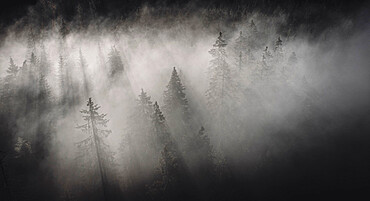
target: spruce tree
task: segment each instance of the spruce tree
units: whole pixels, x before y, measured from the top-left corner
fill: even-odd
[[[176,141],[178,141],[180,146],[184,145],[189,143],[189,138],[191,134],[190,123],[189,109],[188,102],[187,97],[186,99],[185,89],[177,72],[174,66],[170,80],[164,92],[164,105],[163,109],[166,115],[168,120],[168,124]]]
[[[105,138],[112,133],[110,129],[106,129],[108,121],[110,120],[106,119],[106,114],[102,114],[97,111],[101,108],[96,103],[95,105],[90,97],[87,103],[88,109],[84,109],[80,111],[86,123],[77,127],[83,131],[87,136],[85,139],[77,143],[76,144],[79,150],[78,161],[84,169],[81,170],[81,174],[86,176],[85,178],[96,184],[101,184],[104,198],[106,200],[108,200],[107,189],[109,183],[108,179],[112,179],[114,174],[115,165],[114,158],[114,153],[110,149],[109,145],[105,143]],[[92,175],[96,175],[96,170],[99,177],[99,179],[91,178]],[[87,174],[90,173],[91,175]]]
[[[51,90],[44,75],[42,74],[39,79],[38,93],[37,102],[37,111],[39,122],[38,122],[38,127],[36,135],[36,141],[34,147],[35,152],[37,156],[43,159],[48,156],[49,152],[48,148],[51,141],[51,135],[53,131],[53,125],[54,121],[53,117],[51,113],[53,107],[52,102]]]
[[[151,116],[154,132],[155,137],[160,147],[170,142],[171,141],[171,137],[166,124],[165,118],[159,107],[158,103],[156,101],[153,106],[153,113]]]
[[[124,66],[120,55],[120,52],[113,46],[110,51],[108,56],[108,60],[110,67],[108,74],[108,77],[114,79],[114,80],[117,79],[121,78],[122,75],[124,70]]]
[[[275,43],[274,50],[274,56],[275,62],[279,64],[280,63],[282,62],[283,58],[284,55],[282,46],[283,46],[282,40],[281,40],[279,36]]]
[[[59,88],[60,92],[59,96],[60,98],[60,102],[63,106],[66,102],[66,92],[67,88],[66,83],[66,74],[65,63],[64,59],[62,55],[59,56],[58,67],[58,72]]]
[[[242,35],[242,31],[241,30],[239,35],[235,40],[235,42],[233,46],[233,52],[234,62],[237,70],[238,69],[240,71],[245,67],[247,59],[246,44],[246,38]]]
[[[128,183],[140,182],[141,178],[145,177],[144,173],[150,172],[150,167],[153,167],[155,160],[155,153],[153,153],[154,149],[153,148],[155,144],[152,129],[153,131],[151,116],[153,112],[153,104],[146,92],[142,89],[136,101],[136,105],[133,109],[132,113],[128,119],[128,128],[125,130],[127,131],[121,144],[120,149],[124,161],[125,161],[123,165],[125,170],[125,174],[129,176],[129,181],[126,181],[126,185]],[[147,171],[143,170],[144,167]]]
[[[1,97],[2,101],[4,107],[2,107],[3,110],[7,110],[7,112],[11,112],[11,110],[14,110],[14,106],[15,100],[14,100],[16,93],[16,83],[19,70],[19,67],[15,65],[13,60],[14,59],[10,58],[8,70],[7,68],[6,72],[7,74],[4,79],[3,84]]]
[[[248,35],[247,40],[248,48],[249,48],[253,51],[258,49],[260,45],[259,42],[260,37],[259,34],[257,27],[254,22],[252,19],[247,29],[248,31]]]
[[[213,148],[210,142],[210,139],[205,130],[203,126],[202,126],[197,134],[196,136],[195,134],[194,145],[194,149],[198,150],[201,158],[201,162],[207,164],[207,165],[211,165],[213,162],[214,157]]]
[[[230,67],[227,61],[227,56],[225,48],[227,44],[223,38],[221,31],[219,36],[214,44],[212,49],[209,52],[212,57],[208,71],[210,79],[209,83],[209,87],[206,92],[207,104],[211,113],[213,118],[219,119],[224,117],[226,111],[230,110],[233,103],[237,98],[236,92],[237,90],[237,84],[232,75]]]
[[[262,54],[262,60],[259,69],[258,68],[259,74],[261,79],[266,79],[270,77],[272,75],[273,71],[272,61],[273,57],[271,53],[268,48],[268,46],[267,45]]]
[[[188,101],[186,98],[185,92],[185,88],[181,82],[181,80],[177,72],[175,67],[173,67],[173,69],[170,80],[168,84],[164,93],[164,110],[167,116],[170,118],[174,115],[175,116],[180,116],[182,120],[182,121],[186,121],[189,117],[188,110]]]

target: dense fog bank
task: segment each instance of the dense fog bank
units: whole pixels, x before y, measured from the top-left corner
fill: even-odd
[[[1,88],[0,113],[0,144],[2,172],[0,198],[7,200],[254,200],[320,199],[361,195],[367,187],[366,183],[370,178],[368,171],[370,118],[370,79],[368,38],[370,27],[364,21],[366,6],[354,18],[337,17],[341,21],[314,33],[309,32],[311,25],[293,26],[288,11],[279,8],[270,14],[260,11],[238,12],[232,9],[210,8],[181,13],[181,7],[145,5],[126,18],[103,17],[96,6],[101,1],[87,1],[75,6],[75,12],[67,17],[60,11],[62,2],[40,1],[37,5],[29,8],[25,16],[7,27],[0,46],[0,83]]]

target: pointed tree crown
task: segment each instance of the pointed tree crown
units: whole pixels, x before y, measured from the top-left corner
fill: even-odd
[[[165,111],[166,113],[171,114],[174,110],[181,109],[183,114],[187,114],[188,106],[188,101],[187,101],[185,93],[184,94],[185,87],[182,85],[181,80],[177,72],[175,67],[173,67],[173,69],[171,77],[166,90],[164,93],[164,98],[165,106],[164,104]]]
[[[157,101],[156,101],[153,106],[154,110],[154,112],[152,116],[154,123],[158,123],[163,124],[165,122],[165,118],[163,114],[160,109],[158,104]]]
[[[10,62],[8,63],[10,63],[8,69],[6,71],[9,75],[14,76],[16,76],[19,70],[19,67],[15,65],[13,60],[14,59],[10,58]]]
[[[222,32],[219,32],[219,35],[214,45],[212,46],[220,48],[222,47],[225,47],[227,44],[225,40],[222,35]]]

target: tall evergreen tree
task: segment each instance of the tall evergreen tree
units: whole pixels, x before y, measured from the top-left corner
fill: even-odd
[[[60,98],[60,102],[63,106],[66,102],[66,91],[67,89],[66,84],[66,80],[65,63],[64,59],[62,55],[59,56],[58,67],[58,75],[59,85],[60,95],[59,93]]]
[[[259,49],[260,43],[259,39],[260,39],[259,33],[257,27],[252,19],[247,29],[248,33],[247,41],[248,47],[249,48],[253,51]]]
[[[144,174],[150,172],[154,171],[149,168],[154,166],[156,157],[153,149],[155,144],[154,141],[152,121],[151,116],[153,112],[153,104],[146,92],[142,89],[136,101],[136,105],[133,109],[132,113],[128,120],[128,126],[126,134],[121,144],[120,150],[124,160],[123,165],[125,170],[124,174],[129,176],[126,180],[126,185],[128,183],[132,184],[136,182],[138,183],[146,176],[148,176]]]
[[[100,114],[98,111],[100,107],[92,102],[90,97],[87,104],[88,109],[84,109],[80,111],[83,116],[83,118],[86,123],[77,127],[88,136],[83,140],[76,144],[79,149],[79,155],[77,159],[83,168],[80,173],[85,176],[88,181],[85,180],[84,182],[90,182],[97,185],[101,184],[104,198],[106,200],[108,200],[107,187],[109,184],[109,180],[112,182],[113,177],[115,169],[114,154],[106,143],[104,139],[110,134],[111,134],[111,130],[105,129],[109,120],[106,119],[106,114]],[[99,175],[99,178],[90,177],[94,175]]]
[[[261,79],[265,79],[269,78],[272,74],[274,69],[273,70],[272,61],[273,57],[271,53],[268,48],[268,46],[267,45],[262,54],[262,59],[260,65],[260,66],[258,69],[258,73]]]
[[[110,67],[108,74],[108,77],[114,79],[114,80],[117,79],[122,78],[123,70],[124,72],[124,67],[120,54],[120,52],[113,46],[110,51],[108,56],[108,60]]]
[[[274,51],[274,58],[275,62],[273,63],[281,64],[283,59],[284,54],[283,51],[283,45],[282,41],[279,36],[278,38],[275,42]]]
[[[166,144],[172,142],[171,137],[166,124],[165,118],[161,110],[160,109],[158,104],[157,101],[156,101],[153,106],[153,113],[151,116],[154,132],[155,138],[157,139],[158,145],[160,147],[161,147]],[[160,148],[159,148],[159,150],[162,149]]]
[[[157,176],[153,184],[149,188],[150,193],[154,196],[160,196],[157,198],[164,200],[182,199],[186,199],[186,195],[190,194],[189,187],[189,183],[187,169],[183,159],[182,158],[177,147],[172,138],[168,130],[166,125],[166,121],[164,116],[160,110],[156,101],[154,104],[154,112],[152,116],[153,125],[157,140],[159,149],[156,149],[161,152],[159,162],[159,166]]]
[[[235,42],[233,46],[233,52],[234,60],[236,68],[240,71],[244,68],[245,68],[247,59],[247,48],[246,39],[243,35],[241,30],[239,35],[235,40]]]
[[[213,149],[212,145],[211,145],[209,136],[207,135],[205,130],[203,126],[202,126],[197,134],[196,136],[195,134],[194,145],[194,149],[195,149],[199,151],[198,154],[199,154],[201,159],[199,162],[208,165],[208,166],[213,164],[213,160],[215,156],[214,157]]]
[[[19,70],[19,67],[15,65],[13,60],[14,59],[10,58],[9,65],[8,69],[6,71],[7,75],[6,75],[2,84],[3,84],[1,96],[2,101],[3,105],[2,110],[7,110],[7,112],[10,112],[10,110],[14,110],[14,105],[13,105],[15,102],[14,97],[16,94],[16,83]]]
[[[233,103],[237,98],[236,96],[237,84],[232,76],[231,70],[227,61],[227,56],[225,48],[227,44],[223,38],[221,31],[212,49],[209,52],[212,57],[208,71],[210,79],[208,91],[207,89],[206,93],[207,103],[211,113],[213,113],[212,117],[219,119],[224,117],[224,112],[230,110]]]
[[[181,117],[183,121],[185,121],[189,118],[188,109],[188,101],[186,98],[185,92],[185,88],[181,82],[181,80],[177,72],[175,67],[173,67],[172,75],[164,93],[164,110],[168,117],[171,118],[171,116],[176,115]]]
[[[164,92],[164,106],[163,108],[165,113],[168,118],[168,124],[171,130],[174,137],[179,143],[181,145],[189,143],[190,138],[191,134],[190,124],[189,107],[187,97],[186,99],[185,89],[177,72],[174,66],[170,80]]]
[[[35,152],[37,156],[43,159],[48,156],[49,152],[48,148],[51,142],[51,135],[53,131],[53,117],[51,113],[52,107],[53,107],[52,102],[51,90],[44,75],[41,75],[39,79],[38,93],[37,102],[37,112],[39,121],[36,136],[34,147]]]

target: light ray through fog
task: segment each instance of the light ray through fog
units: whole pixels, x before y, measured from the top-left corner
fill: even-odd
[[[41,1],[23,18],[7,28],[0,47],[0,133],[0,151],[7,153],[8,158],[1,161],[10,180],[4,190],[17,200],[131,200],[244,200],[250,197],[255,200],[267,200],[279,190],[281,198],[290,198],[290,189],[298,190],[296,195],[323,190],[308,183],[322,183],[323,189],[333,185],[326,180],[339,180],[334,170],[340,163],[340,173],[346,172],[351,165],[363,160],[367,153],[358,151],[354,154],[345,151],[363,147],[367,140],[357,140],[363,131],[368,130],[370,91],[368,44],[369,25],[358,29],[361,19],[350,18],[322,30],[321,34],[308,33],[314,26],[293,27],[289,14],[278,10],[269,16],[262,11],[240,12],[224,8],[190,10],[186,8],[142,6],[131,17],[118,19],[99,17],[96,6],[102,2],[89,0],[76,6],[76,13],[69,18],[55,13],[63,5],[52,1]],[[359,172],[345,178],[357,182],[363,171],[358,165]],[[85,108],[90,97],[96,105]],[[353,161],[345,165],[343,160]]]

